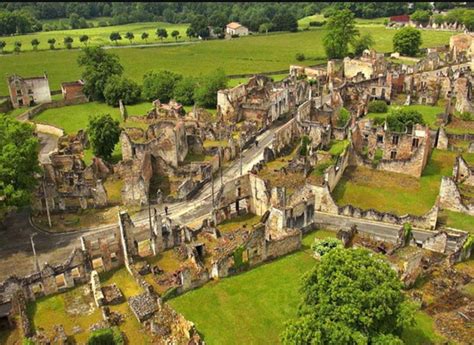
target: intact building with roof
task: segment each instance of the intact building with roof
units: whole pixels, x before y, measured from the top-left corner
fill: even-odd
[[[52,101],[49,83],[46,73],[42,76],[38,77],[30,77],[24,78],[20,76],[16,75],[9,76],[7,79],[11,103],[14,108],[25,107],[43,103],[48,103]]]
[[[245,36],[249,34],[249,32],[248,28],[244,26],[237,22],[232,22],[226,25],[226,34],[233,36],[231,35]]]

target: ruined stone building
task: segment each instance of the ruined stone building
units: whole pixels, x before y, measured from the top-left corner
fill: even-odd
[[[431,143],[429,127],[417,124],[411,128],[407,128],[405,132],[401,133],[390,131],[385,122],[384,125],[375,125],[370,119],[360,120],[351,130],[352,145],[354,149],[354,165],[362,165],[370,167],[373,165],[369,161],[377,161],[376,168],[379,170],[384,170],[411,175],[416,177],[420,177],[428,159],[431,149]]]
[[[34,210],[43,211],[46,209],[46,199],[48,204],[49,209],[53,211],[63,211],[69,209],[73,210],[100,207],[106,207],[108,202],[107,193],[102,182],[111,172],[110,168],[99,158],[94,158],[91,166],[86,166],[81,157],[84,148],[87,144],[87,136],[81,131],[75,136],[69,136],[65,135],[58,140],[58,149],[49,155],[49,162],[43,164],[44,174],[44,179],[40,184],[36,192],[36,202],[34,206]]]
[[[14,108],[27,107],[37,104],[51,102],[51,93],[50,91],[48,78],[45,73],[42,77],[30,77],[24,78],[17,75],[8,76],[7,81],[11,102]]]
[[[248,84],[241,84],[231,89],[221,90],[218,91],[217,102],[218,113],[222,114],[224,120],[235,123],[245,120],[255,122],[259,128],[265,128],[281,116],[289,113],[291,108],[300,103],[305,90],[301,90],[303,81],[293,81],[287,80],[277,83],[273,83],[267,76],[258,75],[249,79]]]
[[[68,100],[69,101],[79,99],[85,99],[86,97],[83,91],[84,85],[84,81],[80,80],[76,81],[70,82],[65,82],[61,83],[61,90],[63,97],[64,100]]]
[[[172,100],[168,103],[161,103],[159,99],[158,99],[153,102],[153,109],[147,113],[147,119],[149,120],[163,118],[177,118],[175,119],[181,118],[185,116],[185,111],[182,105],[174,100]]]
[[[347,56],[343,61],[344,75],[346,79],[359,78],[361,76],[365,79],[371,79],[383,75],[386,71],[387,67],[387,63],[383,53],[378,53],[373,50],[365,50],[360,58],[356,59],[352,59]]]
[[[460,61],[470,59],[472,64],[472,58],[474,55],[474,37],[472,33],[462,33],[462,34],[451,36],[449,42],[450,54],[449,58],[455,61]]]

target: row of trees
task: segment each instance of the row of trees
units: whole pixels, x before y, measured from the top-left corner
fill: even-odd
[[[73,37],[67,36],[65,37],[64,37],[63,41],[67,49],[71,49],[72,48],[72,44],[74,41]],[[48,42],[50,50],[54,50],[57,42],[55,38],[51,38],[46,41]],[[14,51],[16,52],[20,52],[21,50],[22,42],[18,41],[14,41]],[[33,48],[33,50],[37,50],[38,45],[39,47],[40,41],[36,38],[35,38],[31,40],[31,44]],[[79,39],[79,41],[85,45],[87,45],[87,44],[89,40],[89,36],[87,35],[81,35]],[[3,53],[3,51],[7,44],[6,41],[0,40],[0,53]]]
[[[109,37],[111,41],[115,42],[117,45],[119,40],[122,40],[122,38],[128,39],[131,45],[132,43],[135,38],[135,36],[133,32],[126,32],[123,38],[119,32],[112,32]],[[158,38],[162,41],[168,37],[168,31],[164,28],[157,28],[156,32],[155,33],[157,37]],[[172,38],[174,38],[176,42],[181,36],[180,37],[180,32],[177,30],[173,30],[170,34]],[[143,39],[146,43],[149,37],[149,33],[147,32],[143,32],[140,37],[141,37],[142,41]]]

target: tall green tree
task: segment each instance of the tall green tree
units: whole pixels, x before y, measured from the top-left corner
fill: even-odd
[[[194,102],[194,91],[196,87],[197,83],[195,78],[188,76],[186,76],[181,79],[177,81],[174,88],[173,97],[176,101],[184,105],[192,105]]]
[[[125,38],[129,40],[129,41],[131,45],[134,38],[134,34],[132,32],[128,32],[125,34]]]
[[[175,40],[176,42],[179,36],[179,31],[177,30],[175,30],[171,32],[171,37],[175,38]]]
[[[112,32],[109,37],[111,41],[115,42],[116,45],[118,45],[118,40],[121,40],[122,38],[119,32]]]
[[[31,42],[31,44],[33,48],[33,50],[37,50],[38,45],[40,44],[39,40],[35,38],[35,40],[34,38]]]
[[[89,36],[84,34],[85,35],[81,35],[79,39],[81,43],[83,43],[86,47],[89,40]]]
[[[207,39],[210,35],[207,19],[204,15],[195,15],[197,16],[193,16],[191,20],[190,25],[187,30],[186,33],[188,37],[200,37],[203,39]]]
[[[0,53],[3,53],[3,51],[6,45],[6,42],[4,41],[0,41]]]
[[[367,33],[354,40],[352,44],[354,51],[355,56],[360,56],[363,52],[364,50],[369,49],[375,44],[375,43],[372,37],[369,33]]]
[[[203,77],[198,81],[198,85],[194,92],[194,99],[196,104],[208,108],[212,108],[216,107],[217,103],[217,92],[222,89],[226,89],[228,80],[223,69],[219,69],[214,72],[208,75]]]
[[[64,40],[64,44],[65,44],[67,49],[71,49],[72,48],[73,38],[69,36],[65,36],[63,42]]]
[[[113,151],[116,144],[118,143],[121,131],[119,121],[115,120],[108,113],[103,115],[96,115],[89,118],[89,122],[87,130],[93,149],[93,153],[97,156],[105,159],[106,160],[110,160]]]
[[[55,48],[56,39],[52,38],[49,38],[51,39],[47,39],[49,40],[47,41],[51,50],[54,50]]]
[[[19,41],[15,41],[14,44],[14,51],[17,53],[19,53],[21,50],[22,43]]]
[[[430,19],[430,12],[426,10],[416,10],[410,17],[412,20],[419,24],[425,25],[429,23]]]
[[[393,40],[393,48],[395,52],[398,52],[403,55],[412,56],[416,56],[422,43],[421,35],[420,31],[414,28],[410,27],[404,27],[395,33]]]
[[[143,32],[141,35],[141,39],[145,41],[147,44],[147,38],[148,40],[149,34],[147,32]]]
[[[327,57],[330,59],[340,59],[346,57],[349,51],[349,43],[352,43],[359,34],[355,24],[354,14],[348,9],[335,12],[326,22],[327,33],[323,39],[323,43],[325,48]]]
[[[105,86],[109,78],[114,75],[120,76],[123,72],[123,68],[120,63],[119,59],[116,55],[108,53],[103,49],[99,47],[85,47],[82,51],[78,58],[78,63],[80,67],[84,67],[82,78],[85,82],[84,89],[85,94],[95,100],[104,100],[104,94],[103,94]]]
[[[403,344],[399,337],[405,327],[412,325],[414,321],[412,311],[402,291],[402,286],[395,271],[378,255],[363,249],[341,249],[336,248],[326,253],[316,265],[314,269],[305,275],[301,289],[303,296],[298,312],[297,318],[288,322],[285,330],[282,335],[282,344],[327,344],[331,345],[348,344]]]
[[[162,42],[163,40],[164,39],[168,37],[168,35],[167,30],[163,28],[158,28],[156,31],[156,35],[159,37]]]
[[[34,129],[32,125],[17,121],[5,115],[0,115],[0,216],[11,208],[24,206],[29,203],[31,193],[37,185],[37,181],[34,175],[40,172],[38,159],[39,143],[37,138],[34,134]]]

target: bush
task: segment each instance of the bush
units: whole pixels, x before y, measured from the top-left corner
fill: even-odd
[[[337,124],[338,127],[344,127],[348,121],[350,117],[350,113],[349,112],[346,108],[342,108],[340,112]]]
[[[342,244],[338,239],[330,238],[326,238],[328,239],[317,240],[312,244],[311,248],[315,254],[316,254],[321,257],[328,253],[329,252],[333,249],[338,248],[342,248]]]
[[[298,61],[304,61],[306,59],[304,54],[302,53],[296,53],[295,58]]]
[[[237,34],[233,34],[232,33],[231,38],[236,38],[241,37]]]
[[[314,27],[320,27],[325,25],[326,21],[311,21],[310,23],[309,21],[309,26]]]
[[[123,337],[120,331],[116,326],[111,328],[106,328],[97,330],[92,332],[87,342],[87,345],[123,345],[124,341]]]
[[[120,98],[124,104],[133,104],[138,102],[140,98],[141,90],[139,85],[133,81],[127,78],[121,76],[113,75],[107,81],[106,85],[104,89],[104,96],[106,103],[112,106],[118,106]]]
[[[178,102],[184,105],[192,105],[194,102],[194,91],[197,84],[196,80],[192,77],[185,77],[179,80],[178,80],[175,86],[174,91],[174,99]]]
[[[110,158],[116,144],[119,140],[121,130],[119,122],[111,117],[109,113],[104,115],[96,115],[89,118],[89,123],[87,128],[87,132],[91,142],[94,154],[107,160]]]
[[[396,108],[390,110],[389,114],[386,119],[388,127],[391,131],[399,132],[403,132],[407,130],[416,124],[425,124],[422,115],[417,111],[405,109],[400,109]]]
[[[464,112],[460,114],[461,119],[465,121],[473,121],[474,119],[474,114],[468,112]]]
[[[421,32],[415,28],[409,27],[404,27],[395,33],[393,40],[393,48],[395,52],[398,52],[403,55],[410,56],[414,56],[418,54],[421,43],[422,45]]]
[[[385,101],[381,100],[375,100],[377,101],[373,101],[369,102],[368,108],[368,112],[371,113],[385,113],[388,111],[388,107]]]

